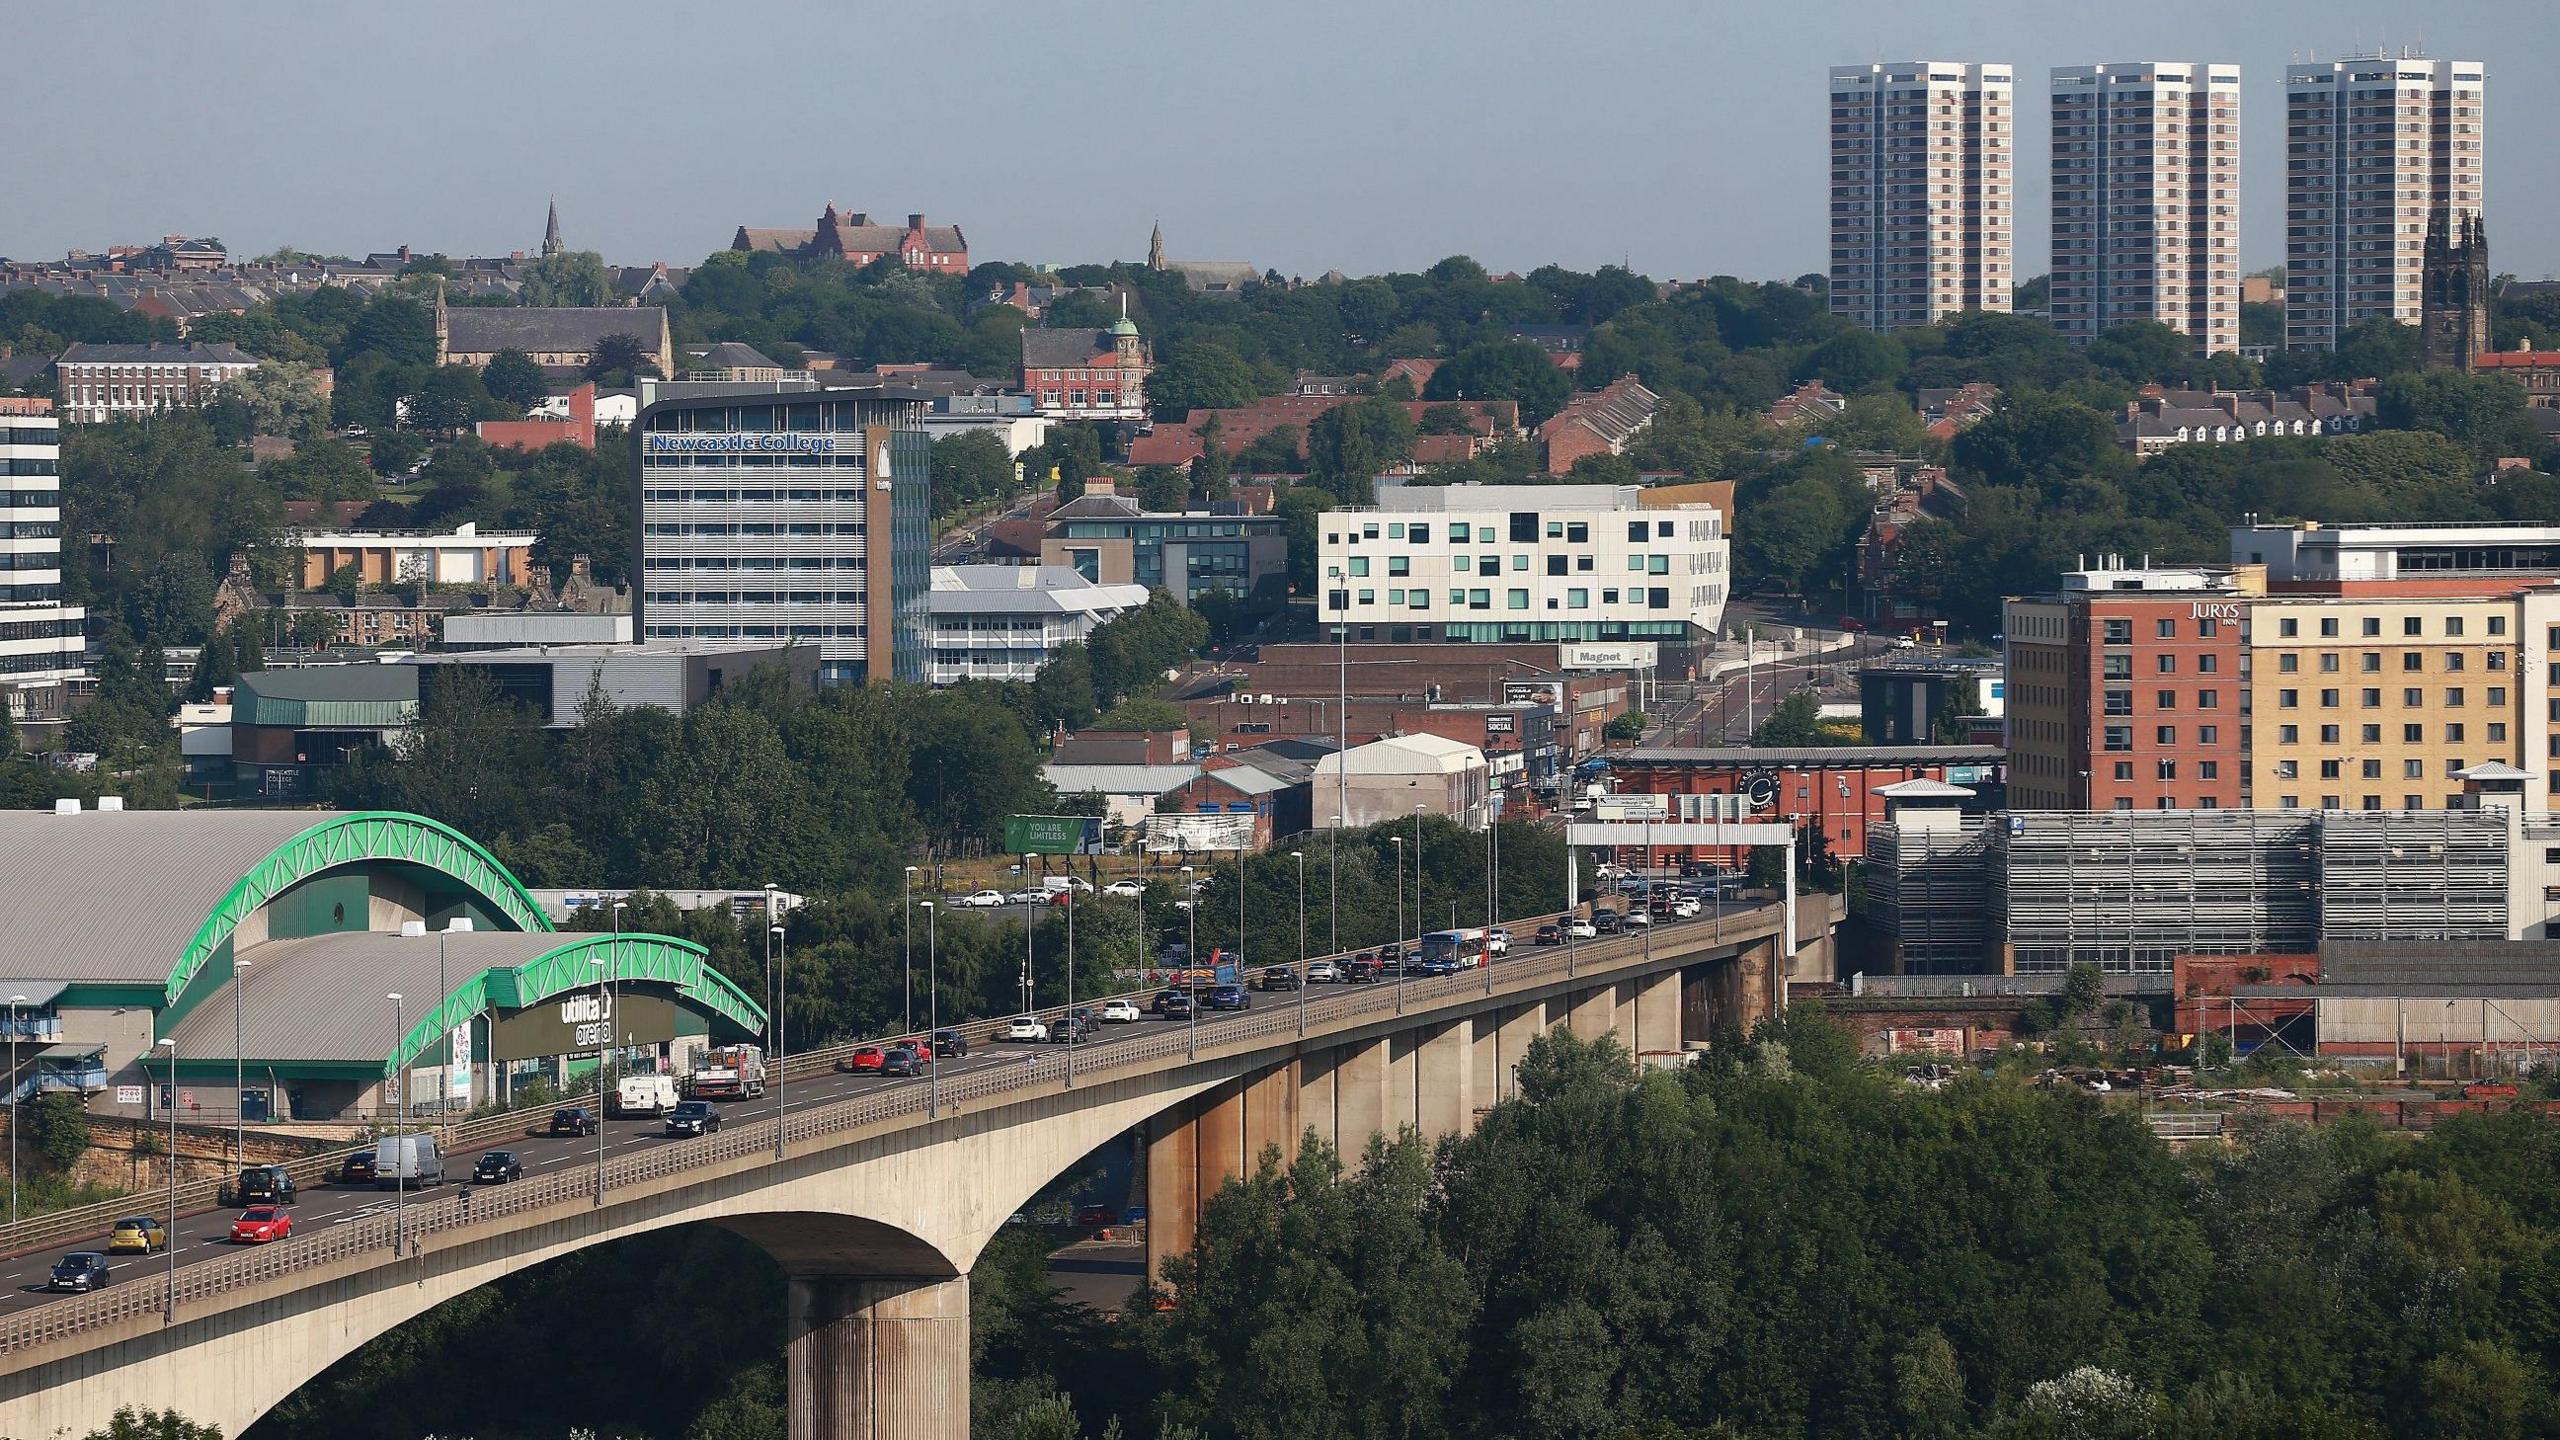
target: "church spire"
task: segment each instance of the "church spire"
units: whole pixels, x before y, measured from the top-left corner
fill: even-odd
[[[540,253],[544,258],[560,254],[566,249],[561,235],[555,195],[550,202],[545,231]]]
[[[1165,260],[1160,221],[1152,228],[1147,263],[1147,268],[1151,271],[1162,272],[1165,268]]]

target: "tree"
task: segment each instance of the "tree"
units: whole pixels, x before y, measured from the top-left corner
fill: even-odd
[[[1761,720],[1752,733],[1751,745],[1763,748],[1806,748],[1832,743],[1831,736],[1821,725],[1818,705],[1810,694],[1796,693],[1790,695]]]
[[[629,384],[636,376],[657,376],[659,367],[655,353],[648,343],[635,334],[617,332],[599,338],[584,370],[585,378],[604,384]]]
[[[1247,405],[1264,392],[1250,366],[1230,347],[1213,339],[1192,339],[1167,346],[1148,375],[1145,389],[1149,403],[1158,421],[1180,421],[1195,409],[1225,409]]]
[[[2125,462],[2114,444],[2114,428],[2107,416],[2092,407],[2050,395],[2033,393],[2008,396],[1998,410],[1960,432],[1953,441],[1953,463],[1961,472],[1990,482],[2056,493],[2061,483],[2086,476],[2108,476],[2122,472]]]
[[[1571,394],[1571,382],[1542,349],[1525,341],[1503,341],[1469,346],[1433,373],[1423,395],[1426,400],[1512,400],[1518,402],[1522,425],[1533,428],[1564,406]]]
[[[613,300],[611,285],[602,257],[594,251],[566,251],[558,254],[542,256],[524,264],[522,298],[525,304],[541,306],[590,307],[605,306]]]
[[[1603,729],[1604,738],[1612,742],[1631,743],[1641,738],[1647,723],[1647,718],[1642,712],[1630,711],[1610,719]]]
[[[25,1110],[33,1157],[43,1168],[57,1174],[67,1174],[91,1146],[92,1136],[86,1113],[76,1094],[55,1089],[41,1092]]]
[[[540,366],[525,351],[510,348],[497,351],[482,372],[481,380],[488,393],[497,400],[525,413],[541,402],[549,395],[548,382]]]
[[[970,430],[936,439],[931,450],[930,472],[933,506],[937,515],[949,515],[1012,496],[1019,489],[1014,460],[1001,437],[990,431]]]
[[[1192,657],[1208,639],[1207,623],[1160,588],[1152,593],[1146,605],[1096,627],[1089,639],[1097,701],[1109,705],[1130,694],[1160,683],[1164,673]]]
[[[191,1422],[178,1410],[154,1411],[126,1406],[117,1408],[107,1428],[90,1432],[83,1440],[224,1440],[219,1427]]]
[[[1416,427],[1403,405],[1374,395],[1331,409],[1312,422],[1308,432],[1309,475],[1312,482],[1342,497],[1350,504],[1369,504],[1375,495],[1375,478],[1381,473],[1412,458]]]
[[[288,361],[267,361],[218,388],[211,408],[218,410],[236,406],[247,434],[279,436],[306,442],[318,438],[329,421],[331,402],[322,392],[312,367]]]
[[[477,420],[507,418],[509,409],[490,394],[479,372],[468,365],[448,364],[428,372],[418,390],[409,397],[408,423],[420,430],[437,434],[464,431]]]
[[[2503,376],[2441,371],[2427,371],[2394,375],[2382,381],[2375,413],[2378,423],[2393,429],[2430,431],[2445,436],[2482,459],[2529,450],[2534,440],[2526,420],[2523,387]]]

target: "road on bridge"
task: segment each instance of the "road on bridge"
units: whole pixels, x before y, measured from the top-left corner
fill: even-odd
[[[389,1214],[405,1204],[413,1215],[469,1205],[467,1195],[483,1189],[462,1183],[472,1155],[487,1149],[512,1149],[524,1166],[525,1180],[593,1169],[597,1162],[597,1138],[537,1135],[494,1142],[445,1155],[445,1171],[455,1178],[442,1186],[406,1192],[318,1185],[302,1190],[291,1210],[296,1241],[334,1227]],[[178,1270],[246,1248],[227,1239],[237,1206],[181,1213],[167,1254],[113,1256],[113,1290],[160,1286],[173,1258]],[[929,1079],[826,1072],[792,1078],[785,1094],[719,1105],[724,1124],[732,1127],[770,1118],[785,1098],[793,1114],[854,1096],[929,1085]],[[61,1296],[45,1288],[55,1258],[70,1251],[103,1248],[102,1232],[0,1262],[0,1318],[23,1314]],[[971,1053],[940,1062],[944,1084],[1012,1067],[1025,1070],[1063,1048],[1043,1044],[995,1045],[985,1038],[998,1022],[980,1020],[961,1027],[971,1040]],[[610,1163],[650,1149],[701,1144],[692,1137],[669,1137],[654,1118],[603,1122],[604,1156]],[[1077,1055],[1097,1055],[1137,1038],[1177,1031],[1191,1022],[1149,1018],[1107,1026],[1074,1048]],[[1253,1013],[1203,1011],[1196,1021],[1202,1044],[1212,1044],[1219,1028]],[[1518,937],[1512,957],[1537,953],[1525,943],[1539,923],[1553,915],[1506,920]],[[131,1197],[131,1214],[166,1218],[164,1195],[145,1191]],[[1296,1004],[1299,996],[1286,992],[1252,992],[1256,1009],[1277,1010]],[[1334,990],[1388,992],[1398,982],[1390,979],[1373,986],[1315,986],[1312,995]],[[549,1111],[527,1111],[528,1127],[547,1126]],[[1079,1007],[1099,1007],[1108,995],[1079,1000]],[[1585,942],[1585,948],[1610,949],[1610,942]],[[841,1053],[849,1043],[825,1047],[825,1053]],[[1130,994],[1143,1005],[1150,991]],[[422,1120],[414,1129],[434,1128]]]

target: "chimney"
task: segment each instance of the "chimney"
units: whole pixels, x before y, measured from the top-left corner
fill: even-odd
[[[1084,494],[1090,496],[1111,497],[1116,495],[1116,482],[1109,477],[1088,477],[1084,487]]]
[[[408,245],[402,244],[397,253],[401,261],[405,263],[412,259],[412,252]]]
[[[577,554],[572,557],[570,564],[570,574],[573,582],[584,581],[591,579],[591,556],[584,554]]]
[[[911,212],[908,217],[908,228],[912,231],[919,231],[925,228],[926,216],[920,212]]]

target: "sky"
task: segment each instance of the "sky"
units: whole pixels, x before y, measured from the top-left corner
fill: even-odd
[[[555,194],[567,242],[618,263],[695,263],[743,225],[808,226],[824,205],[963,226],[974,258],[1070,263],[1142,258],[1153,222],[1176,259],[1243,259],[1293,275],[1411,270],[1462,252],[1496,270],[1623,263],[1657,278],[1786,278],[1823,267],[1828,65],[1883,60],[2007,61],[2018,73],[2018,274],[2044,269],[2048,68],[2130,59],[2237,63],[2243,68],[2243,260],[2253,269],[2282,259],[2282,67],[2386,44],[2490,63],[2487,207],[2493,268],[2536,279],[2560,271],[2560,11],[2551,0],[2192,0],[1779,4],[1481,0],[1051,3],[543,3],[117,5],[112,23],[78,0],[0,0],[0,255],[32,260],[179,233],[219,236],[237,253],[414,249],[465,256],[534,248]]]

